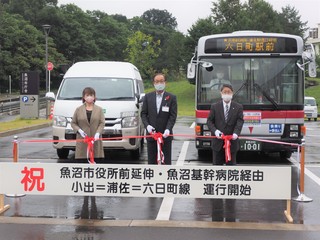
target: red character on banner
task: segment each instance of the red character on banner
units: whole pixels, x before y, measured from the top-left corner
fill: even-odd
[[[23,171],[22,169],[21,173],[25,175],[21,181],[22,184],[24,184],[24,190],[27,191],[32,191],[36,185],[36,190],[39,191],[44,191],[45,187],[45,183],[44,183],[40,181],[44,179],[44,169],[42,168],[30,168],[30,170],[25,166]]]

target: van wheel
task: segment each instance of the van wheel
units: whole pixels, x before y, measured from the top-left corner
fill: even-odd
[[[131,151],[130,152],[132,158],[136,160],[139,159],[142,149],[140,144],[140,147],[138,149]]]
[[[61,159],[67,159],[69,154],[69,149],[57,149],[57,154],[60,160]]]

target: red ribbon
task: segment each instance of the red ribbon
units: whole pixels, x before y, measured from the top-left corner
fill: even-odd
[[[94,157],[94,138],[92,137],[85,136],[84,141],[86,144],[87,142],[87,158],[89,163],[94,164],[95,164]]]
[[[164,142],[163,141],[163,137],[162,133],[158,132],[153,132],[155,133],[151,133],[152,136],[155,141],[157,141],[157,161],[158,165],[164,164],[164,155],[162,151],[162,146]]]
[[[233,135],[223,135],[222,134],[221,139],[224,140],[224,144],[223,148],[225,149],[225,160],[227,164],[230,160],[231,162],[231,152],[230,148],[231,144],[230,140],[232,140]]]

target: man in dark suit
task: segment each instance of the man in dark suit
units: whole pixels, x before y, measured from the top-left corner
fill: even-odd
[[[164,157],[164,163],[167,165],[171,165],[172,136],[168,136],[173,133],[172,130],[177,118],[177,101],[176,96],[170,93],[165,91],[166,79],[164,74],[159,73],[154,76],[153,81],[154,86],[156,90],[145,95],[142,108],[141,115],[142,120],[145,127],[147,131],[147,135],[149,135],[153,132],[159,132],[163,134],[163,139],[164,141],[162,149]],[[151,137],[147,137],[148,159],[148,164],[157,164],[157,142]]]
[[[222,100],[216,103],[212,104],[209,115],[207,120],[207,124],[212,134],[216,136],[212,141],[212,157],[214,165],[222,165],[226,163],[225,158],[224,139],[223,141],[221,136],[232,135],[230,150],[231,152],[231,161],[228,162],[227,165],[236,165],[236,156],[239,149],[239,141],[238,137],[241,131],[244,122],[243,117],[243,109],[242,105],[232,101],[233,91],[232,86],[228,84],[224,84],[221,88],[221,96]]]

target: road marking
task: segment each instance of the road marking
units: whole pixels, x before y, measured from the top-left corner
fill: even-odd
[[[308,169],[305,166],[305,175],[306,175],[310,178],[317,184],[320,186],[320,178],[318,177]],[[292,157],[291,156],[290,161],[298,167],[298,169],[300,169],[300,165],[298,161],[294,158]]]
[[[164,197],[159,210],[156,220],[169,220],[173,205],[174,201],[174,197]],[[180,152],[179,157],[177,161],[176,166],[183,166],[185,161],[188,148],[190,142],[188,141],[184,141],[183,145]]]
[[[0,224],[25,224],[30,226],[33,225],[72,226],[101,227],[145,227],[162,228],[161,232],[165,227],[170,228],[180,228],[182,232],[184,228],[205,229],[221,229],[244,230],[267,231],[269,230],[274,231],[283,231],[283,234],[289,233],[300,234],[299,232],[320,232],[320,224],[299,224],[277,223],[266,223],[260,222],[256,223],[250,222],[220,222],[198,221],[164,221],[142,220],[106,220],[106,221],[98,219],[75,219],[53,218],[25,217],[16,217],[0,216]],[[44,228],[43,232],[46,232],[46,228]],[[261,233],[265,235],[265,232]]]

